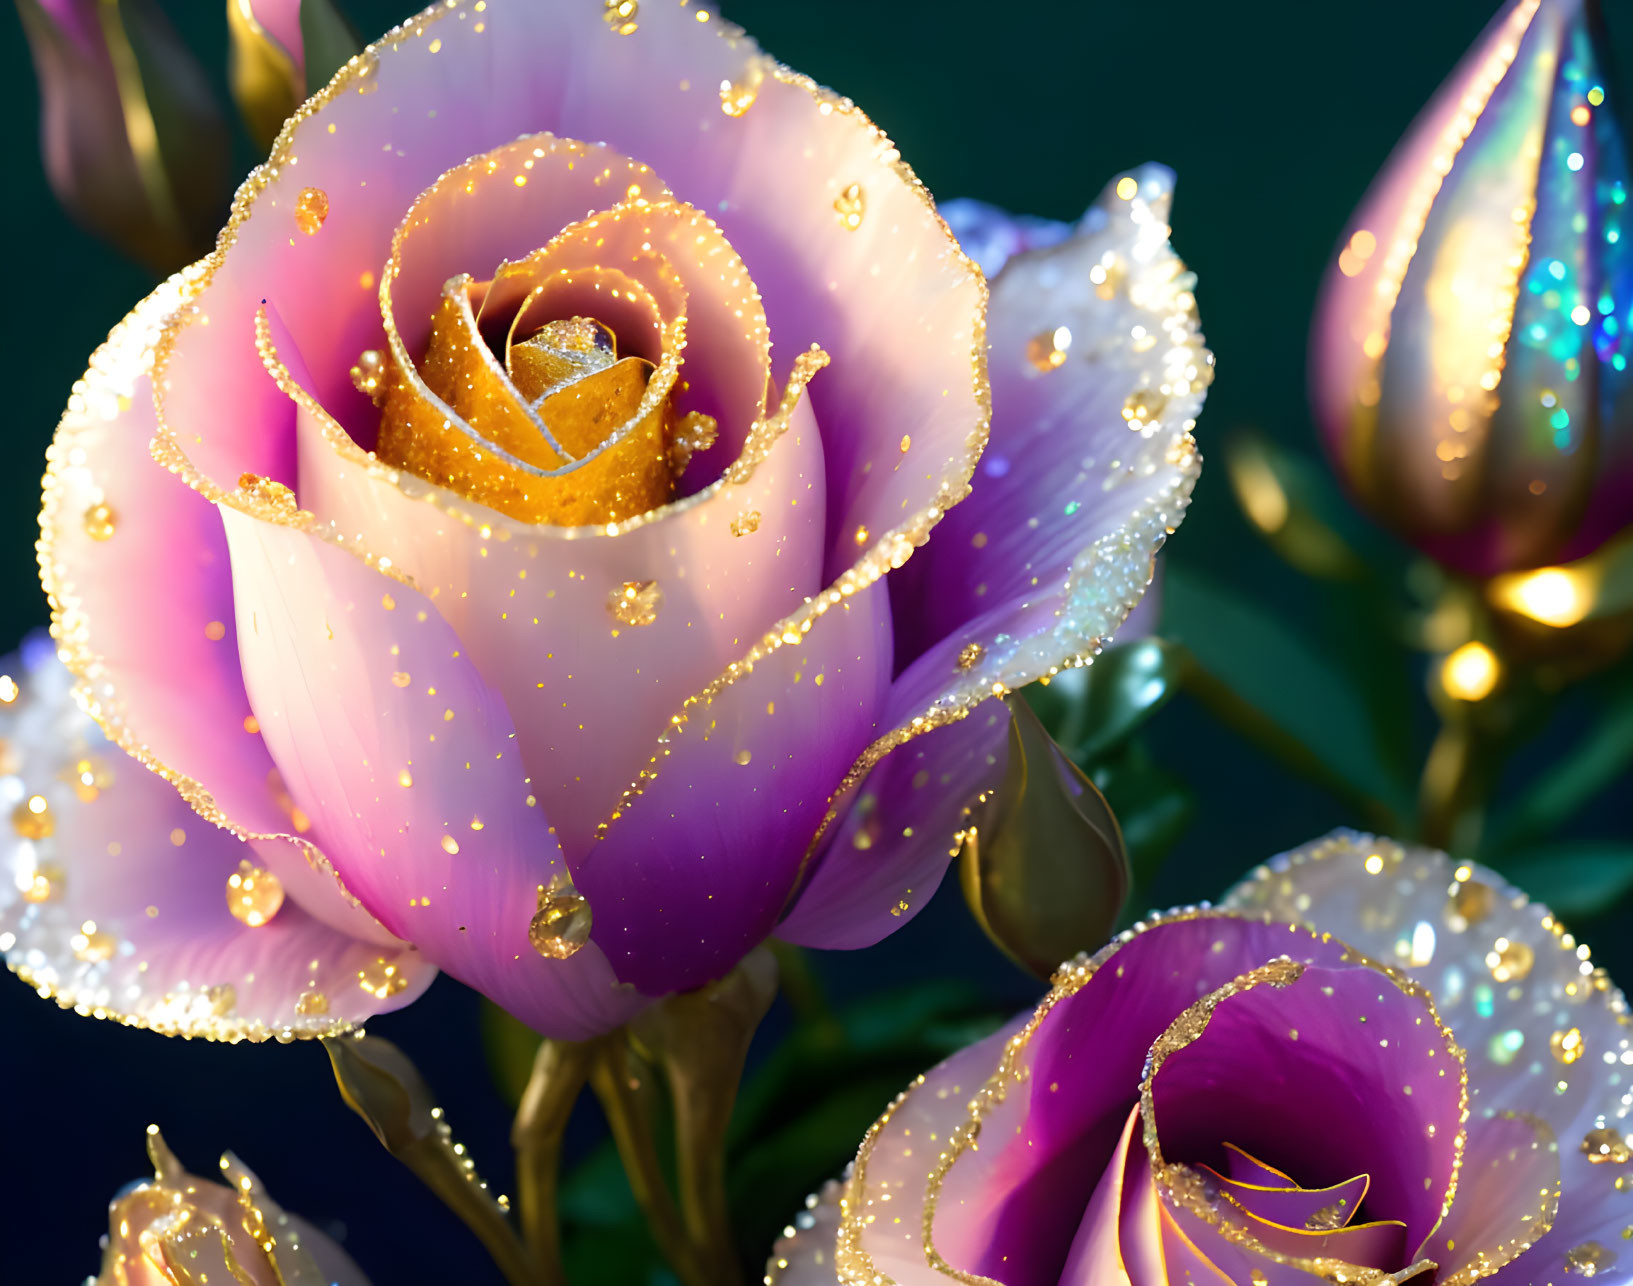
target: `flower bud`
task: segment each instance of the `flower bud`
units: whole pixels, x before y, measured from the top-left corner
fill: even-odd
[[[1603,34],[1595,0],[1512,0],[1492,22],[1398,145],[1349,224],[1317,310],[1311,345],[1312,400],[1330,458],[1361,505],[1417,548],[1456,569],[1479,577],[1587,554],[1633,520],[1633,378],[1627,371],[1633,315],[1633,272],[1626,205],[1630,180],[1623,138],[1607,98]]]
[[[18,0],[40,87],[42,157],[53,192],[76,220],[123,252],[162,272],[172,271],[207,251],[229,193],[227,134],[204,74],[152,0]]]
[[[230,81],[234,97],[258,145],[269,148],[283,124],[299,104],[324,84],[362,45],[331,0],[228,0],[227,11],[230,40]]]
[[[149,1126],[147,1143],[155,1177],[125,1188],[110,1204],[110,1230],[104,1245],[102,1272],[86,1286],[190,1286],[219,1281],[249,1286],[295,1286],[328,1282],[336,1286],[367,1286],[366,1280],[345,1252],[326,1237],[278,1207],[248,1168],[229,1152],[221,1157],[222,1182],[212,1182],[188,1173],[169,1150],[156,1126]]]

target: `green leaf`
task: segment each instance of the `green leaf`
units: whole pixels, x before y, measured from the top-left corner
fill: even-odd
[[[1633,841],[1578,841],[1556,844],[1516,854],[1502,863],[1502,873],[1536,900],[1545,903],[1557,916],[1567,920],[1590,918],[1610,910],[1633,889]]]
[[[518,1019],[490,1001],[482,999],[480,1011],[480,1030],[483,1052],[496,1087],[504,1100],[513,1111],[519,1104],[532,1073],[534,1061],[542,1038]]]
[[[1190,826],[1196,811],[1195,795],[1185,782],[1156,762],[1141,741],[1134,741],[1125,746],[1117,755],[1094,766],[1092,776],[1097,786],[1102,790],[1120,822],[1138,895],[1130,901],[1137,905],[1144,902],[1146,892],[1171,850]]]
[[[1367,563],[1355,548],[1356,542],[1337,529],[1350,512],[1328,472],[1306,456],[1286,450],[1258,434],[1240,433],[1225,443],[1226,472],[1238,503],[1249,522],[1284,560],[1309,576],[1352,582],[1368,575]]]
[[[1386,828],[1410,807],[1411,787],[1391,773],[1378,755],[1366,709],[1354,690],[1321,650],[1296,634],[1286,621],[1267,614],[1217,581],[1207,580],[1176,562],[1167,565],[1164,585],[1166,634],[1186,646],[1195,664],[1186,674],[1186,687],[1215,715],[1304,776],[1348,799],[1366,822]]]

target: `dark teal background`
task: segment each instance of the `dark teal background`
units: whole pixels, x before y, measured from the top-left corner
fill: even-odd
[[[1305,334],[1318,278],[1345,218],[1398,135],[1494,10],[1481,0],[1367,0],[1363,3],[1013,3],[738,0],[725,8],[776,56],[859,101],[938,196],[971,195],[1049,217],[1074,217],[1114,172],[1153,159],[1178,170],[1173,243],[1198,275],[1201,318],[1219,373],[1196,437],[1213,459],[1170,556],[1254,592],[1305,630],[1336,630],[1308,586],[1265,552],[1238,516],[1218,464],[1217,444],[1230,430],[1256,426],[1285,444],[1313,449],[1303,390]],[[142,1128],[157,1119],[185,1160],[208,1174],[223,1146],[237,1150],[284,1203],[322,1223],[338,1221],[376,1284],[498,1281],[473,1240],[381,1152],[334,1096],[325,1058],[315,1047],[226,1048],[178,1042],[64,1014],[7,980],[0,993],[0,1121],[8,1145],[0,1179],[0,1278],[9,1283],[75,1282],[95,1269],[108,1196],[142,1171]],[[6,300],[0,312],[5,438],[0,480],[0,647],[47,619],[33,560],[38,479],[55,420],[91,349],[150,285],[144,275],[78,233],[53,204],[37,164],[33,79],[18,25],[0,18],[0,95],[4,95]],[[1252,863],[1354,817],[1179,704],[1160,715],[1153,734],[1161,758],[1200,790],[1200,813],[1155,895],[1165,901],[1212,897]],[[375,1026],[421,1058],[460,1135],[503,1188],[506,1120],[480,1062],[473,997],[444,979],[424,1002]],[[1036,991],[975,934],[953,892],[877,952],[821,962],[839,992],[958,971],[1012,1008]],[[222,6],[168,4],[169,13],[219,69],[226,39]],[[351,0],[347,10],[370,37],[409,12],[382,0]],[[1633,51],[1633,11],[1608,15],[1624,67]],[[790,1210],[825,1175],[789,1174]],[[1631,958],[1625,943],[1601,941],[1625,983]]]

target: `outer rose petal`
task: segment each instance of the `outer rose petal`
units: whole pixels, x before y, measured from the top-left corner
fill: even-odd
[[[1024,1027],[1025,1014],[992,1035],[960,1051],[918,1079],[901,1094],[864,1138],[846,1192],[842,1224],[837,1241],[836,1261],[844,1282],[870,1280],[875,1273],[902,1286],[944,1282],[945,1276],[926,1259],[923,1223],[926,1175],[935,1162],[934,1144],[944,1144],[967,1119],[970,1101],[1000,1059],[1006,1044]]]
[[[1617,1259],[1633,1262],[1620,1236],[1628,1222],[1625,1197],[1613,1180],[1627,1170],[1627,1115],[1619,1068],[1633,1058],[1623,996],[1551,914],[1489,870],[1356,832],[1339,831],[1263,866],[1231,892],[1225,905],[1313,922],[1368,954],[1400,968],[1429,987],[1441,1015],[1466,1051],[1472,1124],[1506,1112],[1539,1117],[1557,1138],[1562,1192],[1552,1230],[1517,1260],[1489,1278],[1502,1286],[1560,1280],[1571,1252],[1591,1242],[1607,1249],[1601,1273]],[[1448,1230],[1465,1220],[1487,1221],[1457,1199],[1446,1221]],[[1542,1183],[1529,1206],[1535,1216],[1550,1199]],[[1524,1248],[1505,1243],[1487,1251],[1497,1261]],[[1516,1182],[1530,1182],[1529,1167],[1517,1167]],[[1471,1151],[1481,1135],[1471,1127]],[[1495,1152],[1507,1151],[1497,1135]],[[1486,1162],[1470,1158],[1476,1172]]]
[[[946,516],[930,544],[890,578],[898,639],[898,669],[875,740],[851,771],[851,785],[906,743],[955,720],[993,694],[1092,659],[1134,608],[1153,578],[1155,553],[1182,515],[1201,463],[1189,436],[1211,373],[1211,356],[1201,347],[1188,275],[1167,244],[1166,216],[1173,176],[1150,165],[1111,184],[1068,242],[1009,259],[994,288],[989,324],[993,345],[994,429],[971,496]],[[967,791],[940,799],[902,795],[898,785],[917,769],[900,766],[862,788],[860,798],[896,796],[895,818],[863,865],[844,852],[845,835],[821,836],[808,916],[796,908],[788,931],[793,940],[861,946],[894,927],[879,914],[899,901],[918,906],[933,892],[965,805],[986,786],[972,774]],[[966,764],[981,753],[983,730],[966,724],[920,754],[933,774],[937,759]],[[1040,371],[1028,355],[1031,342],[1063,325],[1072,333],[1061,366]],[[856,906],[842,907],[860,865],[869,873]],[[850,801],[837,799],[833,815],[849,834],[865,819],[844,816]]]
[[[1007,762],[1009,718],[1000,700],[975,704],[967,718],[943,725],[922,736],[914,735],[909,705],[887,707],[879,722],[899,729],[905,743],[858,778],[855,769],[829,809],[829,821],[814,846],[804,887],[777,933],[784,940],[827,949],[866,947],[882,939],[927,905],[961,846],[961,833],[978,798],[1001,784]],[[1157,578],[1117,633],[1122,644],[1152,633],[1160,613],[1160,562]],[[1068,670],[1054,680],[1065,686],[1086,678],[1085,670]],[[912,697],[898,688],[892,697]]]
[[[777,928],[777,936],[789,942],[832,950],[871,946],[910,919],[930,901],[961,843],[958,834],[978,798],[1001,784],[1009,759],[1010,714],[1003,702],[995,699],[976,707],[966,719],[939,728],[888,755],[860,782],[841,794],[833,806],[840,820],[828,827],[812,860],[811,874],[788,915]]]
[[[805,1209],[798,1214],[774,1245],[772,1255],[767,1261],[764,1278],[765,1286],[835,1286],[838,1280],[835,1262],[836,1242],[840,1219],[840,1205],[844,1189],[842,1181],[830,1180],[819,1193],[807,1197]]]
[[[541,888],[566,870],[558,844],[530,791],[509,714],[466,656],[458,638],[425,597],[303,530],[259,521],[230,508],[224,511],[231,553],[244,668],[252,703],[293,795],[331,845],[338,875],[381,922],[450,972],[548,1035],[579,1039],[614,1027],[640,1007],[638,998],[617,988],[601,951],[588,943],[568,960],[545,959],[531,946],[528,932]]]
[[[1072,235],[1073,225],[1066,222],[1014,214],[994,205],[968,197],[938,203],[938,209],[962,247],[990,281],[997,276],[1008,259],[1017,254],[1057,244]]]
[[[929,548],[894,576],[904,654],[931,673],[903,675],[903,685],[924,686],[939,710],[988,693],[996,681],[1013,688],[1093,655],[1129,613],[1151,579],[1153,555],[1182,516],[1201,464],[1190,437],[1213,368],[1197,327],[1192,277],[1169,248],[1167,218],[1173,183],[1170,171],[1150,165],[1109,185],[1068,242],[1011,259],[994,284],[989,319],[995,426],[970,497],[947,517]],[[974,663],[961,667],[953,662],[973,643],[982,651]]]
[[[1067,1252],[1071,1231],[1090,1194],[1088,1186],[1115,1145],[1151,1045],[1187,1005],[1242,974],[1282,954],[1312,963],[1340,963],[1341,949],[1305,931],[1209,913],[1182,913],[1138,928],[1058,978],[1056,988],[1040,1007],[1031,1038],[1018,1044],[995,1073],[971,1115],[984,1117],[983,1137],[1001,1141],[975,1150],[955,1140],[956,1159],[943,1182],[933,1231],[937,1246],[952,1266],[968,1271],[992,1273],[1007,1255],[1011,1272],[1022,1277],[1057,1270]],[[1098,1058],[1088,1063],[1076,1056],[1086,1032],[1094,1032]]]
[[[64,658],[81,681],[90,712],[120,746],[166,777],[205,819],[250,839],[293,829],[270,787],[273,761],[253,727],[239,666],[225,535],[213,507],[153,464],[147,448],[155,427],[148,366],[162,317],[186,297],[198,273],[191,269],[170,279],[115,328],[71,398],[48,455],[41,520],[40,564]],[[389,945],[394,940],[367,916],[345,902],[296,848],[278,843],[261,854],[293,896],[311,913],[342,931]]]
[[[434,967],[406,943],[384,948],[337,933],[287,899],[266,925],[252,929],[229,912],[227,879],[256,854],[231,834],[202,822],[166,782],[108,744],[71,698],[69,677],[42,639],[30,647],[20,693],[0,714],[8,758],[0,785],[0,804],[16,818],[0,860],[0,945],[12,970],[66,1007],[167,1033],[230,1040],[333,1034],[417,998],[434,976]],[[359,985],[389,969],[399,984],[387,994]],[[30,812],[29,797],[43,799],[44,811]]]
[[[689,705],[675,720],[648,766],[573,873],[596,909],[597,935],[620,977],[652,995],[694,987],[722,974],[772,931],[795,886],[809,841],[845,768],[864,745],[890,674],[890,625],[885,588],[877,584],[848,598],[834,592],[823,622],[804,637],[797,631],[764,641],[733,683]]]

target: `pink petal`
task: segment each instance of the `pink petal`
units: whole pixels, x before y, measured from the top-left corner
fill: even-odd
[[[1059,1286],[1131,1286],[1135,1270],[1142,1270],[1141,1281],[1162,1282],[1159,1238],[1148,1235],[1155,1230],[1156,1207],[1144,1148],[1132,1145],[1139,1122],[1139,1109],[1131,1109],[1118,1142],[1093,1193],[1059,1277]],[[1121,1235],[1125,1212],[1129,1220],[1130,1241],[1126,1257]],[[1146,1191],[1144,1201],[1137,1194],[1142,1183]],[[1157,1273],[1151,1273],[1153,1254]]]
[[[949,515],[926,550],[895,575],[905,650],[929,676],[903,675],[903,685],[923,685],[938,709],[986,696],[997,681],[1012,689],[1093,656],[1138,602],[1151,578],[1154,553],[1181,519],[1201,464],[1190,436],[1211,375],[1211,356],[1202,345],[1188,275],[1167,242],[1172,175],[1151,165],[1110,184],[1069,241],[1011,259],[994,284],[989,320],[995,427],[968,500]],[[954,661],[972,642],[984,650],[977,663],[961,669]],[[1059,365],[1038,364],[1047,354],[1059,354]]]
[[[1423,982],[1466,1054],[1471,1120],[1510,1112],[1541,1119],[1558,1141],[1562,1193],[1552,1231],[1492,1281],[1557,1280],[1570,1250],[1591,1241],[1610,1248],[1627,1222],[1624,1197],[1611,1181],[1628,1163],[1607,1162],[1604,1147],[1627,1132],[1622,1059],[1633,1059],[1621,993],[1591,963],[1590,953],[1541,906],[1485,868],[1356,832],[1339,831],[1263,866],[1233,890],[1226,905],[1308,920]],[[1514,1167],[1516,1183],[1529,1180],[1525,1167]],[[1464,1217],[1455,1201],[1450,1220]]]
[[[1468,1138],[1458,1178],[1458,1193],[1452,1208],[1420,1252],[1439,1261],[1439,1281],[1459,1279],[1461,1274],[1478,1272],[1491,1261],[1503,1262],[1540,1239],[1558,1216],[1561,1161],[1557,1144],[1550,1129],[1535,1116],[1477,1114],[1469,1121]],[[1539,1271],[1558,1277],[1570,1271],[1560,1262],[1538,1264],[1531,1254],[1524,1254],[1498,1277],[1531,1281]],[[1598,1232],[1609,1246],[1610,1228],[1584,1230],[1587,1235]],[[1555,1256],[1568,1248],[1555,1245]]]
[[[0,712],[0,730],[14,759],[0,779],[0,802],[14,818],[0,863],[0,944],[12,969],[63,1006],[161,1032],[234,1041],[334,1034],[417,998],[435,975],[432,964],[406,943],[378,945],[336,933],[287,898],[266,923],[252,928],[229,911],[230,879],[245,861],[261,865],[256,853],[229,832],[202,822],[167,782],[109,744],[71,700],[69,674],[46,652],[16,676],[23,692]],[[50,818],[51,834],[30,839],[41,818]],[[43,800],[44,812],[29,812],[30,798]]]
[[[841,1200],[845,1185],[837,1180],[830,1180],[819,1193],[807,1198],[805,1209],[799,1212],[774,1244],[772,1253],[766,1264],[764,1280],[767,1286],[837,1286],[836,1246],[841,1217]]]
[[[684,708],[586,856],[574,864],[575,878],[596,907],[601,941],[621,979],[651,994],[693,987],[719,976],[771,932],[794,888],[811,838],[845,769],[864,745],[890,672],[890,627],[885,587],[877,585],[849,597],[828,590],[820,601],[823,613],[809,633],[768,637],[732,675],[734,681]]]
[[[508,710],[465,655],[460,640],[423,595],[297,527],[275,525],[226,508],[244,668],[253,707],[293,795],[324,836],[340,878],[382,924],[419,947],[428,958],[547,1034],[577,1039],[615,1027],[639,1007],[638,999],[617,988],[601,951],[588,943],[567,960],[546,959],[531,946],[528,929],[542,888],[565,870],[559,846],[532,795]]]
[[[960,834],[977,799],[1000,784],[1009,758],[1009,711],[995,699],[976,707],[967,718],[916,738],[888,754],[831,807],[838,820],[829,827],[812,861],[810,874],[791,911],[776,929],[778,938],[808,946],[837,949],[866,947],[884,938],[928,904],[960,846]]]
[[[1024,1026],[1025,1015],[994,1034],[962,1050],[915,1081],[898,1099],[864,1139],[846,1193],[846,1203],[838,1245],[838,1262],[848,1277],[869,1280],[864,1274],[879,1274],[901,1286],[917,1286],[946,1280],[926,1257],[924,1223],[926,1181],[939,1151],[967,1121],[970,1102],[998,1067],[1005,1045]]]
[[[1071,1233],[1136,1098],[1148,1050],[1176,1016],[1209,991],[1278,956],[1337,965],[1343,949],[1304,930],[1208,912],[1179,912],[1137,929],[1060,976],[1031,1038],[1014,1051],[1002,1098],[995,1096],[985,1111],[981,1148],[961,1150],[947,1174],[934,1230],[935,1241],[951,1264],[964,1271],[991,1274],[1003,1263],[1015,1277],[1048,1273],[1065,1260]],[[1088,1039],[1097,1055],[1090,1061],[1079,1056]]]
[[[175,276],[135,309],[97,352],[76,390],[50,449],[42,515],[41,577],[53,602],[53,628],[70,668],[84,682],[92,713],[112,738],[168,779],[209,823],[228,825],[245,838],[285,833],[292,825],[269,786],[273,762],[253,724],[240,670],[225,536],[215,508],[154,463],[147,448],[155,426],[147,367],[162,318],[185,298],[196,273]],[[340,930],[389,944],[391,936],[336,897],[332,882],[289,845],[276,843],[260,855],[307,910]]]
[[[409,576],[459,634],[484,679],[501,693],[518,725],[519,744],[537,793],[572,860],[587,852],[596,829],[657,749],[659,738],[685,702],[738,660],[784,612],[794,612],[819,591],[822,521],[821,436],[796,388],[784,397],[787,425],[758,466],[672,508],[667,518],[634,524],[615,535],[525,525],[357,457],[329,451],[322,414],[306,403],[300,417],[302,500],[343,532],[375,533],[397,569]],[[628,585],[652,584],[661,598],[650,624],[630,627],[612,616],[608,603]],[[293,387],[306,388],[306,371],[280,337],[277,352],[291,360]]]

